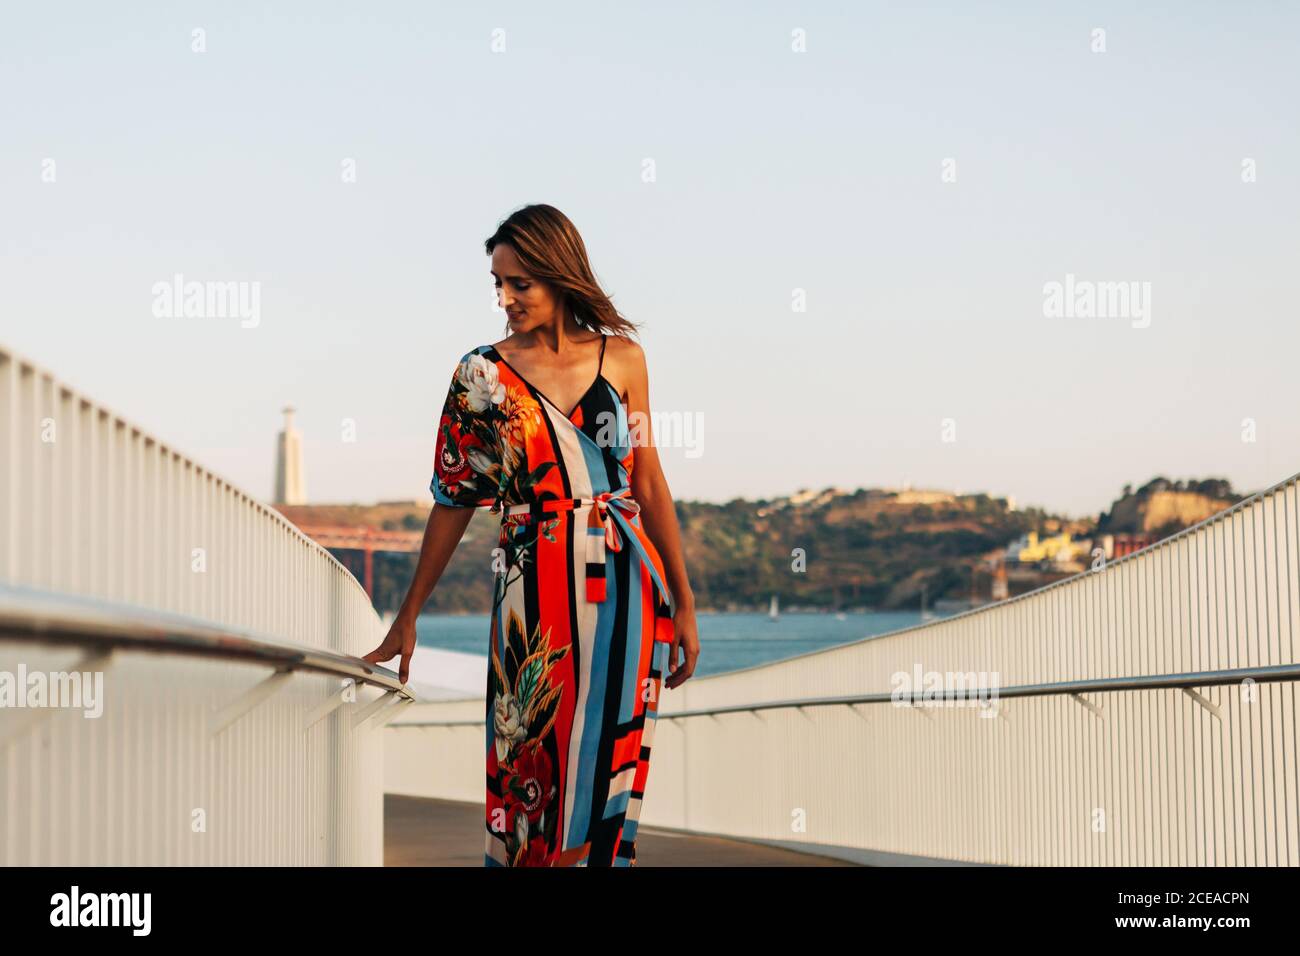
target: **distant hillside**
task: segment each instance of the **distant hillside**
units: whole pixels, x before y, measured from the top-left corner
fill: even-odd
[[[427,505],[416,501],[387,501],[369,505],[343,504],[312,504],[276,506],[278,510],[292,521],[306,524],[355,526],[360,525],[375,529],[391,531],[423,531],[427,521],[431,504]]]
[[[1110,510],[1099,515],[1096,531],[1101,534],[1128,533],[1149,533],[1161,538],[1182,530],[1201,521],[1241,500],[1243,496],[1233,491],[1229,482],[1223,479],[1172,481],[1158,476],[1134,492],[1130,486],[1125,486],[1121,497],[1114,502]]]
[[[765,611],[773,593],[785,609],[917,608],[923,595],[927,608],[940,600],[959,601],[973,594],[986,601],[991,591],[992,566],[1010,543],[1030,530],[1045,536],[1067,531],[1079,539],[1095,533],[1153,533],[1158,537],[1171,534],[1241,500],[1224,480],[1172,482],[1158,477],[1135,491],[1129,485],[1109,510],[1095,519],[1071,519],[1034,509],[1012,510],[1005,499],[928,490],[838,489],[804,490],[786,497],[753,501],[738,498],[723,504],[677,501],[685,559],[700,609]],[[479,509],[426,608],[435,613],[486,613],[491,607],[491,551],[496,545],[499,519]],[[419,502],[392,502],[371,506],[301,506],[284,510],[302,522],[360,524],[391,530],[423,531],[430,506]],[[378,554],[374,562],[376,607],[393,611],[399,606],[415,565],[415,554]],[[1068,570],[1019,568],[1012,582],[1013,595],[1067,575]],[[336,551],[340,560],[361,578],[360,555]]]
[[[766,609],[773,593],[785,608],[918,607],[923,587],[927,606],[942,597],[964,598],[970,594],[973,580],[979,593],[988,594],[988,571],[975,569],[983,555],[1030,529],[1057,529],[1063,521],[1037,511],[1010,511],[1004,499],[944,492],[827,489],[768,500],[735,500],[722,504],[680,501],[676,505],[686,560],[698,606],[703,609]],[[486,612],[490,607],[491,550],[496,544],[497,519],[482,509],[474,518],[426,609],[438,612]],[[392,503],[373,507],[305,506],[283,509],[302,522],[367,524],[376,528],[423,530],[429,507],[419,503]],[[376,606],[382,610],[399,607],[417,555],[377,554],[374,563]],[[361,578],[361,556],[341,551],[335,555]],[[794,549],[802,549],[803,570],[796,570]]]
[[[756,502],[738,499],[723,505],[684,502],[677,505],[687,563],[698,604],[718,608],[763,609],[773,593],[786,605],[831,609],[861,607],[898,608],[919,606],[923,585],[927,605],[942,597],[964,598],[971,592],[973,568],[987,552],[1050,518],[1037,511],[1009,511],[1005,500],[981,495],[865,489],[850,492],[830,490]],[[806,562],[805,571],[795,570],[795,550],[800,548]],[[987,578],[976,586],[987,594]]]

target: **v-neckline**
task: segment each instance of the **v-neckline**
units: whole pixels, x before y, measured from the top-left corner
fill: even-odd
[[[497,355],[500,361],[528,388],[538,396],[563,414],[563,410],[552,400],[518,371],[493,344],[488,347]],[[603,379],[603,353],[605,345],[605,337],[602,333],[601,351],[596,377],[580,397],[572,410],[563,416],[572,424],[572,417],[579,409],[590,393]]]

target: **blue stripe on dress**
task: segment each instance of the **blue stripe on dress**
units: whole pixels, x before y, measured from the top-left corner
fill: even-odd
[[[605,602],[599,606],[593,646],[591,650],[590,679],[581,731],[578,766],[568,768],[569,773],[575,774],[574,800],[565,847],[577,846],[586,841],[591,819],[591,804],[594,790],[593,783],[598,767],[599,749],[603,733],[604,711],[609,665],[609,650],[617,598],[616,589],[611,586]]]
[[[625,636],[628,643],[624,659],[623,690],[620,703],[619,722],[624,725],[633,719],[635,705],[640,695],[640,688],[638,684],[638,670],[641,657],[642,625],[642,591],[643,563],[633,545],[624,539],[623,547],[630,550],[628,565],[633,570],[629,577],[629,603]],[[607,564],[607,574],[613,576],[613,569]],[[626,537],[621,528],[618,533]]]

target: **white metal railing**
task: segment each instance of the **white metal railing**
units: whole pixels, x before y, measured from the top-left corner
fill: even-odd
[[[641,823],[691,831],[965,862],[1029,865],[1300,865],[1300,791],[1297,780],[1296,631],[1300,628],[1297,475],[1177,535],[1095,570],[960,615],[782,661],[690,681],[661,697]],[[387,731],[389,774],[436,747],[440,766],[474,767],[474,781],[431,774],[390,776],[390,790],[464,799],[480,784],[482,752],[481,701],[418,704]],[[1008,688],[995,707],[886,704],[899,673]]]
[[[12,730],[26,715],[0,708],[0,864],[378,864],[382,862],[381,740],[370,732],[380,721],[353,722],[383,684],[384,669],[373,668],[351,701],[309,724],[348,678],[324,668],[271,666],[280,675],[266,685],[267,663],[233,653],[237,641],[225,640],[214,654],[168,654],[128,642],[105,671],[105,708],[100,718],[55,711],[23,733]],[[147,622],[131,617],[128,608],[165,612],[271,648],[298,645],[339,661],[367,652],[382,638],[382,626],[362,587],[342,565],[277,512],[21,358],[0,348],[0,583],[54,595],[96,600],[81,637],[69,628],[64,642],[37,642],[14,614],[0,640],[0,671],[62,671],[81,664],[105,665],[90,619]],[[211,719],[240,700],[250,705],[218,729]]]

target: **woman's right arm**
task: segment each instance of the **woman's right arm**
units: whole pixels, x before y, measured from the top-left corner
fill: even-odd
[[[407,593],[388,633],[378,648],[363,657],[369,663],[384,663],[400,653],[399,679],[405,685],[409,671],[409,662],[416,645],[416,620],[435,587],[478,508],[434,504],[428,519],[416,569]]]
[[[501,466],[493,417],[502,417],[498,406],[505,394],[498,381],[495,367],[476,350],[463,355],[451,377],[437,428],[432,479],[429,487],[436,500],[427,522],[418,562],[410,586],[387,636],[378,648],[363,658],[369,663],[381,663],[401,653],[399,676],[404,685],[407,680],[410,660],[416,645],[416,621],[478,508],[494,505],[501,490]]]

